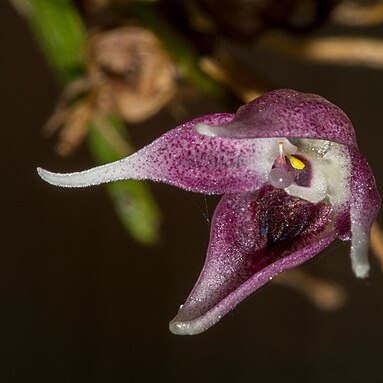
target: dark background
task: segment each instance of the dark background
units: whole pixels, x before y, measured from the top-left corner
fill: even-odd
[[[345,307],[334,313],[321,312],[300,295],[284,287],[269,285],[254,295],[213,328],[201,335],[190,337],[174,336],[168,330],[167,325],[189,293],[203,264],[208,237],[208,225],[204,197],[187,193],[164,185],[152,185],[164,215],[163,240],[157,248],[147,249],[133,242],[118,223],[102,187],[83,190],[61,190],[47,185],[36,176],[35,169],[38,165],[61,171],[81,169],[93,165],[85,147],[70,159],[62,159],[53,154],[53,141],[42,138],[41,127],[51,113],[60,91],[24,23],[6,1],[0,2],[0,86],[2,182],[1,195],[2,206],[0,270],[0,382],[31,383],[210,382],[383,382],[383,279],[378,264],[373,259],[371,278],[358,281],[351,273],[347,243],[337,243],[304,267],[310,272],[337,281],[348,288],[349,300]],[[354,122],[360,145],[375,172],[378,184],[382,186],[382,117],[383,71],[368,69],[310,65],[277,57],[262,51],[249,53],[242,48],[231,46],[232,50],[256,70],[259,75],[277,87],[289,87],[321,94],[342,107]],[[174,125],[175,121],[165,114],[130,130],[139,148]],[[201,98],[201,105],[194,105],[196,115],[220,111]],[[216,200],[209,200],[208,204],[210,216]]]

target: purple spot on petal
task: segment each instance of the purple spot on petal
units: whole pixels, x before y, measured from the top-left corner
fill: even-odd
[[[312,175],[312,167],[311,162],[304,157],[304,156],[296,154],[294,154],[294,158],[295,157],[302,161],[305,165],[305,167],[301,170],[296,170],[295,168],[295,183],[300,186],[306,187],[310,187],[311,183]]]

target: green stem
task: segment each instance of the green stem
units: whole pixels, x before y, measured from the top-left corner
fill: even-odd
[[[23,7],[23,12],[48,62],[53,69],[60,82],[67,83],[83,73],[83,58],[86,35],[85,27],[72,1],[70,0],[28,0]]]

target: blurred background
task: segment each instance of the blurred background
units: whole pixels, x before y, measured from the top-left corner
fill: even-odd
[[[341,107],[353,121],[361,151],[366,155],[382,191],[382,175],[383,3],[379,1],[202,1],[59,1],[17,0],[0,2],[0,61],[3,179],[1,194],[3,204],[0,267],[0,382],[78,383],[161,382],[383,382],[382,348],[383,340],[383,292],[382,261],[371,253],[372,269],[370,278],[358,281],[351,272],[347,243],[337,242],[288,278],[262,288],[211,329],[196,337],[178,337],[169,332],[168,323],[189,293],[203,265],[209,234],[209,219],[219,198],[192,194],[161,184],[121,183],[120,187],[65,190],[52,187],[36,177],[36,165],[59,171],[73,171],[121,157],[145,145],[178,124],[204,114],[226,111],[234,112],[237,107],[269,89],[285,87],[320,94]]]

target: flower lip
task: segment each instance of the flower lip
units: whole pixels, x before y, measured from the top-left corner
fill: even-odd
[[[264,269],[263,272],[248,280],[236,290],[231,293],[216,305],[208,311],[199,316],[188,316],[184,315],[183,310],[185,305],[181,305],[178,314],[169,322],[169,330],[176,335],[196,335],[205,331],[214,325],[219,321],[228,313],[236,307],[239,303],[247,298],[256,291],[269,282],[276,276],[282,272],[299,266],[312,258],[327,247],[336,237],[336,233],[331,233],[315,242],[309,245],[298,253],[282,259]]]
[[[214,216],[207,259],[197,284],[175,318],[170,322],[170,331],[179,334],[195,334],[205,330],[216,322],[236,305],[275,276],[284,270],[294,267],[306,261],[314,255],[318,249],[326,246],[337,236],[333,226],[334,217],[330,206],[325,204],[314,204],[288,195],[282,190],[266,186],[255,194],[227,196],[222,199]]]

